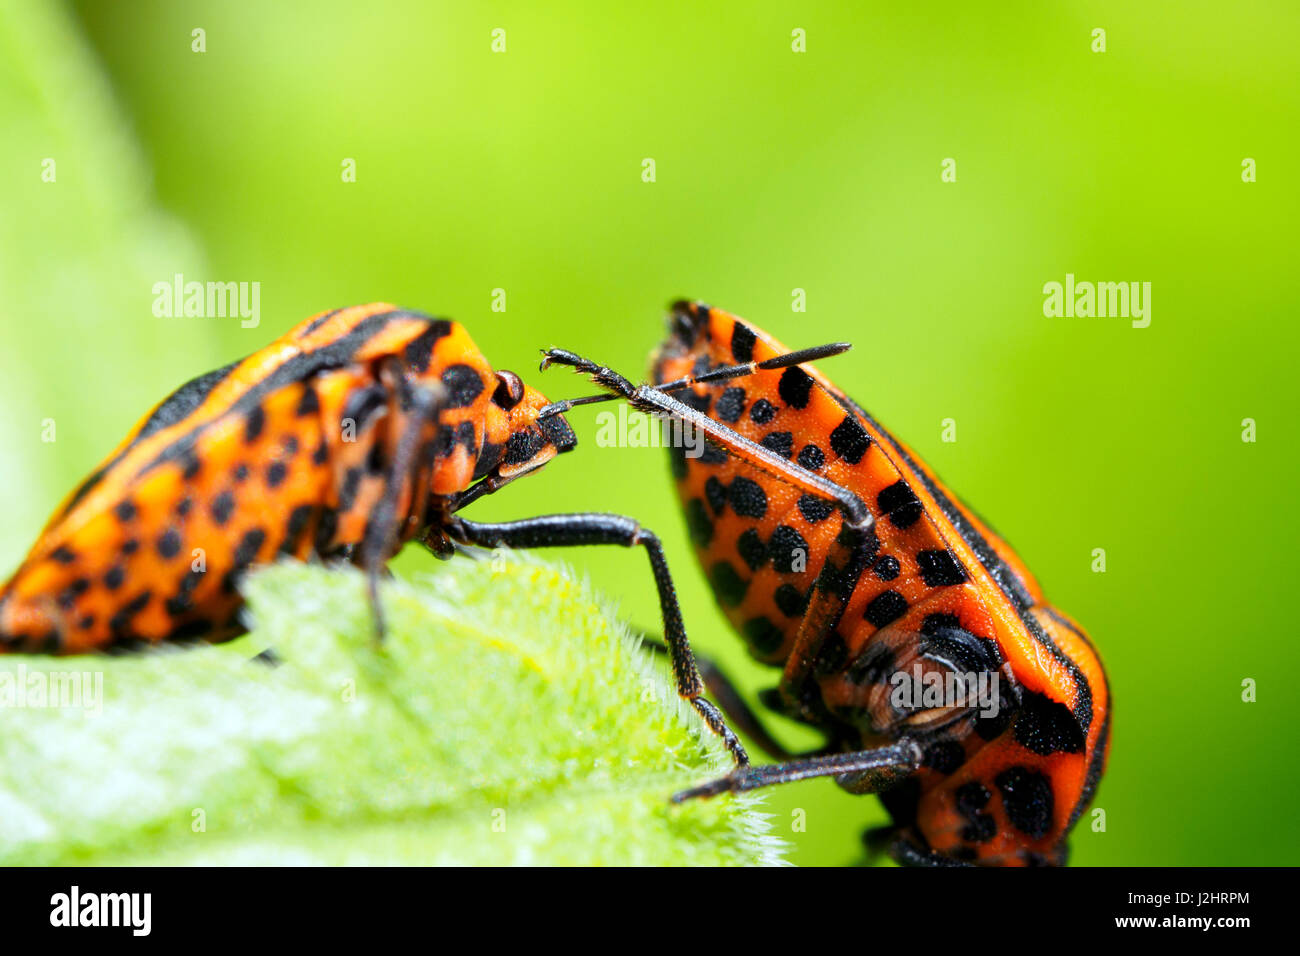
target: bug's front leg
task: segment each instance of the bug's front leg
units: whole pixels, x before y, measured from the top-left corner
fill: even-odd
[[[477,523],[453,516],[445,526],[446,533],[457,542],[489,548],[502,547],[531,549],[545,547],[614,544],[627,547],[640,546],[646,549],[658,593],[666,642],[668,647],[678,694],[692,705],[714,733],[721,737],[739,769],[748,766],[749,758],[740,740],[727,724],[718,708],[703,696],[703,686],[687,635],[675,589],[661,543],[655,534],[628,517],[601,513],[575,513],[543,516],[502,523]]]
[[[768,765],[739,767],[727,775],[673,795],[673,802],[712,796],[727,792],[740,793],[764,787],[819,777],[832,776],[848,791],[856,794],[877,793],[892,787],[921,767],[922,749],[910,738],[901,738],[890,745],[859,751],[815,757]]]

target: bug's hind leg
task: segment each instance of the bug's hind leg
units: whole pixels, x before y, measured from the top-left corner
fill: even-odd
[[[775,760],[791,760],[798,756],[786,748],[773,737],[726,674],[710,658],[696,653],[695,660],[700,676],[711,698],[716,702],[732,725],[743,733],[761,749]],[[643,634],[643,646],[658,654],[670,654],[670,648],[658,638]]]
[[[909,738],[902,738],[889,745],[860,751],[805,758],[771,765],[738,767],[729,774],[673,795],[673,802],[716,795],[727,792],[739,793],[763,787],[832,775],[842,787],[855,794],[876,793],[889,789],[921,766],[921,748]]]
[[[704,688],[686,632],[674,586],[661,543],[655,534],[628,517],[601,513],[575,513],[542,516],[503,523],[478,523],[455,517],[449,519],[444,530],[455,542],[489,548],[530,548],[615,544],[627,547],[640,546],[646,549],[658,593],[666,642],[672,663],[677,693],[697,711],[712,731],[722,739],[739,769],[748,766],[749,758],[740,740],[727,724],[718,708],[703,696]]]

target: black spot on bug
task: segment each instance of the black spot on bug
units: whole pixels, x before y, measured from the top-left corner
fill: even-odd
[[[540,433],[532,429],[512,433],[507,441],[503,463],[510,467],[528,462],[541,451],[545,443]]]
[[[296,455],[299,449],[299,442],[297,437],[291,434],[283,436],[281,443],[284,457],[291,458]]]
[[[446,320],[435,320],[430,323],[428,328],[408,343],[405,348],[403,354],[406,365],[418,374],[425,372],[428,368],[434,345],[440,339],[451,333],[451,323]]]
[[[366,458],[366,471],[372,475],[382,475],[386,469],[387,458],[381,442],[377,441],[372,443]],[[441,434],[450,434],[444,430]]]
[[[797,506],[803,518],[811,524],[819,523],[829,517],[835,507],[830,502],[818,496],[810,494],[804,494],[798,499]]]
[[[158,554],[165,559],[173,558],[180,552],[181,544],[180,535],[176,529],[170,528],[157,539],[156,546]]]
[[[755,651],[762,655],[767,655],[772,653],[780,647],[784,639],[782,631],[773,624],[768,618],[760,616],[746,621],[742,624],[741,631]]]
[[[470,365],[456,364],[447,368],[441,375],[441,381],[447,392],[446,398],[447,406],[451,408],[462,408],[470,406],[484,390],[484,384],[480,373]]]
[[[453,448],[458,445],[464,448],[470,458],[475,458],[478,452],[476,431],[472,422],[464,421],[456,426],[453,439]],[[544,443],[547,436],[547,425],[556,420],[553,418],[545,420],[538,426],[542,431]]]
[[[186,496],[179,501],[175,507],[174,512],[176,516],[183,519],[188,516],[193,506],[193,498]]]
[[[338,509],[345,512],[351,509],[354,504],[363,476],[362,469],[358,467],[353,467],[346,470],[338,496]]]
[[[894,526],[901,529],[909,527],[919,519],[922,513],[921,503],[913,491],[902,479],[880,491],[877,497],[877,505],[882,514],[887,515]]]
[[[212,621],[202,618],[198,618],[178,625],[171,631],[169,638],[174,641],[184,641],[195,640],[208,634],[212,631],[214,626]]]
[[[331,552],[333,540],[337,529],[337,512],[331,508],[324,508],[316,527],[314,547],[318,554],[326,555]]]
[[[745,390],[739,387],[732,387],[726,389],[719,398],[715,406],[715,413],[717,417],[728,423],[735,423],[740,417],[743,412],[747,398]]]
[[[951,774],[961,767],[965,760],[965,752],[960,743],[954,740],[937,740],[926,747],[923,752],[922,759],[922,764],[942,774]]]
[[[255,405],[247,413],[244,424],[244,439],[246,443],[254,443],[263,432],[265,424],[265,412],[261,405]]]
[[[923,581],[928,586],[933,587],[960,584],[967,580],[967,574],[954,555],[949,550],[923,550],[917,553],[917,561]]]
[[[822,677],[841,672],[847,662],[848,654],[848,647],[843,637],[837,632],[832,632],[823,641],[816,653],[813,663],[813,671],[815,675]]]
[[[996,835],[997,827],[995,819],[990,814],[976,814],[961,831],[961,839],[967,842],[974,843],[988,842]]]
[[[713,565],[709,575],[713,588],[720,602],[728,606],[737,606],[743,599],[748,585],[747,581],[743,580],[728,561],[720,561]]]
[[[822,449],[815,444],[807,444],[799,452],[797,459],[799,465],[810,471],[819,471],[825,463],[825,455]]]
[[[764,425],[769,423],[775,416],[777,409],[771,402],[764,398],[760,398],[750,408],[749,416],[752,422],[759,425]]]
[[[223,576],[222,589],[227,593],[233,593],[237,588],[239,579],[245,570],[255,561],[259,551],[266,539],[265,532],[259,528],[252,528],[244,534],[236,548],[231,569]]]
[[[234,564],[239,567],[246,567],[254,561],[266,538],[265,532],[259,528],[253,528],[246,532],[242,537],[236,549],[234,556]]]
[[[94,625],[96,618],[92,613],[84,616],[79,620],[77,625],[80,630],[90,630]]]
[[[266,474],[266,483],[268,487],[275,488],[283,483],[287,475],[287,465],[282,461],[274,461],[267,467]]]
[[[960,620],[956,615],[949,613],[932,613],[925,616],[921,626],[921,633],[928,635],[933,635],[947,628],[960,629]]]
[[[787,574],[806,570],[809,550],[807,542],[799,532],[792,527],[782,524],[775,529],[769,541],[769,545],[774,569],[779,573]]]
[[[51,557],[55,562],[66,565],[74,562],[77,556],[66,546],[60,545],[51,551]]]
[[[882,555],[876,561],[872,569],[877,578],[882,581],[888,581],[896,579],[902,569],[898,559],[890,555]]]
[[[809,401],[813,385],[813,380],[804,370],[797,366],[791,366],[784,371],[779,381],[778,392],[782,400],[788,405],[797,409],[802,409],[806,407]]]
[[[743,532],[737,539],[737,551],[751,570],[758,571],[768,560],[768,549],[755,529],[750,528]]]
[[[190,611],[194,606],[192,595],[203,578],[205,572],[195,570],[191,567],[181,579],[176,592],[165,603],[165,609],[170,616],[177,617]]]
[[[714,465],[719,465],[727,462],[727,456],[726,452],[711,442],[706,440],[699,456],[697,459],[701,464]]]
[[[774,601],[780,611],[788,617],[799,617],[807,607],[807,595],[791,584],[783,583],[774,591]]]
[[[1077,753],[1084,751],[1085,737],[1082,729],[1072,713],[1064,704],[1054,701],[1042,694],[1028,689],[1022,689],[1020,709],[1015,720],[1014,735],[1017,742],[1033,752],[1045,756],[1058,752]]]
[[[1015,707],[1013,702],[1009,702],[999,688],[999,698],[996,713],[986,716],[982,711],[978,712],[973,724],[973,730],[983,741],[991,741],[1001,736],[1015,715]]]
[[[88,579],[82,577],[74,580],[61,592],[57,600],[58,605],[62,608],[67,609],[72,607],[77,599],[89,589],[90,583]]]
[[[762,487],[752,480],[739,475],[733,481],[728,490],[728,499],[736,514],[743,517],[762,518],[766,514],[768,501],[766,494]]]
[[[303,532],[306,528],[314,509],[311,505],[303,504],[293,508],[286,523],[285,535],[280,547],[281,553],[289,554],[294,552]]]
[[[1016,765],[1004,771],[995,778],[995,784],[1002,795],[1003,805],[1009,820],[1014,827],[1036,840],[1046,835],[1051,827],[1054,804],[1053,792],[1049,781],[1041,772]]]
[[[831,451],[850,464],[856,464],[860,462],[870,446],[871,441],[869,435],[854,415],[849,414],[835,427],[830,436]]]
[[[312,458],[312,462],[318,466],[326,464],[329,459],[329,448],[325,441],[322,440],[313,453]]]
[[[756,340],[756,335],[749,327],[740,322],[734,322],[730,345],[732,355],[737,363],[746,363],[753,360],[753,351]]]
[[[779,431],[766,434],[760,441],[761,445],[785,459],[789,459],[793,452],[793,437],[790,431]]]
[[[135,553],[139,547],[139,540],[135,538],[130,538],[123,542],[120,550],[123,555],[128,556]]]
[[[710,476],[705,482],[705,497],[714,513],[720,515],[726,506],[727,496],[727,486],[714,476]]]
[[[197,477],[202,468],[202,463],[197,453],[191,447],[182,451],[178,458],[178,464],[182,471],[183,480],[190,481]]]
[[[687,502],[686,509],[688,529],[691,539],[698,547],[703,548],[708,546],[712,539],[714,531],[713,523],[709,516],[704,502],[697,498],[692,498]]]
[[[116,612],[109,620],[109,629],[115,637],[126,636],[131,619],[142,611],[148,604],[152,597],[152,592],[147,590],[135,597]]]
[[[305,417],[318,414],[320,409],[319,397],[314,387],[309,384],[304,386],[303,391],[295,411],[296,417]]]
[[[896,656],[889,646],[880,642],[867,644],[865,649],[849,666],[846,672],[848,679],[857,685],[882,684],[896,669]]]
[[[670,445],[667,450],[669,458],[671,474],[676,481],[685,480],[688,470],[685,447]]]
[[[224,525],[229,519],[235,507],[235,500],[233,494],[229,491],[223,491],[214,498],[210,506],[210,513],[215,523],[219,526]]]
[[[245,463],[240,463],[231,470],[231,476],[233,481],[238,484],[246,481],[249,475],[249,467]]]
[[[903,615],[908,610],[908,604],[905,598],[899,593],[893,590],[886,590],[874,598],[867,606],[863,617],[877,628],[883,628]]]
[[[138,513],[135,504],[129,500],[124,500],[117,503],[114,507],[114,513],[117,518],[124,522],[128,522],[134,519]]]
[[[955,806],[959,814],[968,820],[973,817],[986,807],[992,796],[991,792],[980,783],[972,781],[962,785],[954,791]]]

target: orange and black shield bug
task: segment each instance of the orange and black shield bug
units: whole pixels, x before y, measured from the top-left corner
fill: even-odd
[[[150,412],[51,518],[31,551],[0,592],[0,650],[68,654],[186,638],[221,640],[241,633],[239,578],[249,567],[278,558],[351,560],[367,571],[378,633],[384,629],[376,582],[388,557],[414,538],[444,558],[458,546],[533,547],[603,544],[645,547],[655,579],[678,690],[724,740],[739,764],[747,761],[744,750],[715,707],[705,699],[658,537],[628,517],[595,513],[552,515],[490,525],[461,518],[459,510],[576,446],[576,438],[561,414],[540,415],[547,399],[510,371],[494,371],[462,325],[379,303],[317,314],[252,356],[186,382]]]
[[[789,361],[823,357],[848,346],[830,346],[793,353],[749,323],[701,304],[681,302],[672,307],[671,335],[653,357],[653,385],[634,386],[616,373],[564,350],[550,350],[548,360],[591,375],[607,394],[554,405],[555,413],[582,402],[618,395],[640,409],[699,427],[712,446],[695,459],[673,448],[672,466],[695,548],[723,609],[758,660],[783,669],[780,685],[765,700],[782,713],[825,730],[827,747],[796,759],[774,744],[743,706],[726,707],[732,719],[782,762],[764,766],[739,766],[732,774],[676,796],[683,799],[827,775],[853,793],[879,793],[895,824],[868,840],[909,864],[1041,865],[1065,863],[1067,834],[1087,807],[1105,767],[1111,702],[1101,661],[1081,627],[1047,603],[1037,583],[1007,543],[952,493],[916,455],[820,373]],[[719,689],[714,695],[725,704],[741,702],[737,694]]]

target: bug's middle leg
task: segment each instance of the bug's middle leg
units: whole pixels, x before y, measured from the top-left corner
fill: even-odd
[[[646,549],[658,593],[664,629],[678,694],[692,705],[714,733],[721,737],[739,768],[748,766],[749,758],[740,740],[727,724],[718,708],[703,696],[704,688],[687,635],[675,589],[661,543],[655,534],[628,517],[601,513],[574,513],[542,516],[503,523],[478,523],[455,517],[450,518],[443,529],[451,538],[461,543],[489,548],[502,547],[531,549],[544,547],[613,544],[629,547],[640,546]]]
[[[401,542],[399,507],[404,487],[410,488],[411,511],[422,511],[427,496],[418,483],[429,463],[421,451],[421,436],[431,425],[436,433],[439,413],[445,404],[445,396],[440,390],[406,381],[401,369],[395,366],[381,368],[381,377],[394,396],[393,409],[406,408],[400,415],[393,415],[397,425],[397,438],[384,483],[384,490],[368,523],[356,558],[366,573],[369,599],[372,608],[377,636],[382,639],[385,632],[385,621],[379,594],[379,582],[387,560]]]

